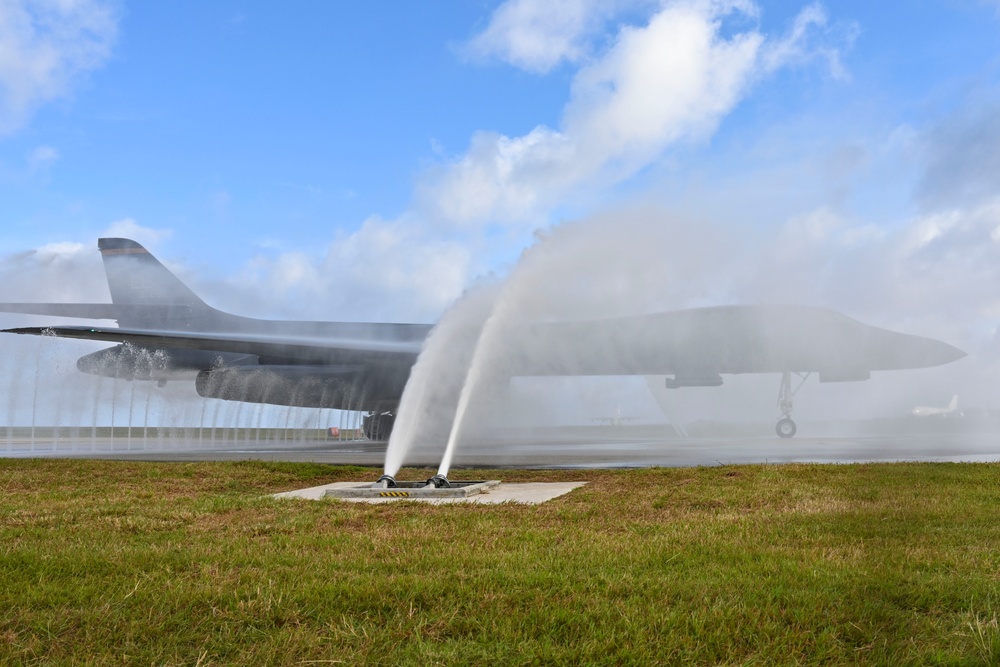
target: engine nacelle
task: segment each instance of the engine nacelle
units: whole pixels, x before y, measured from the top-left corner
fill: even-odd
[[[195,383],[197,393],[202,397],[244,402],[301,407],[372,411],[395,407],[409,373],[401,375],[381,374],[352,367],[263,365],[225,367],[203,370],[198,373]]]
[[[846,369],[826,370],[819,371],[819,383],[825,383],[842,382],[865,381],[870,379],[872,372],[868,369],[858,369],[844,368]]]
[[[686,375],[678,374],[671,378],[666,378],[665,383],[666,388],[673,389],[684,387],[713,387],[723,385],[723,380],[720,374],[694,375]]]
[[[77,369],[88,374],[127,380],[167,380],[173,369],[168,356],[161,351],[155,351],[145,348],[128,345],[119,345],[82,356],[77,361]]]
[[[118,379],[144,381],[191,380],[198,371],[217,365],[221,362],[231,363],[244,359],[246,355],[177,348],[151,348],[128,344],[121,344],[82,356],[77,361],[77,369],[85,373]]]

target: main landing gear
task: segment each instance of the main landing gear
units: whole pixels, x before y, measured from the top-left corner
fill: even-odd
[[[395,419],[395,415],[390,411],[379,413],[371,413],[363,417],[362,422],[362,430],[364,434],[369,440],[378,441],[388,441],[393,428]]]
[[[791,418],[794,396],[812,373],[794,373],[797,377],[801,378],[793,390],[791,378],[792,372],[786,370],[783,374],[778,396],[778,406],[781,411],[781,417],[778,421],[775,429],[778,436],[782,438],[791,438],[796,434],[797,428],[795,423]]]

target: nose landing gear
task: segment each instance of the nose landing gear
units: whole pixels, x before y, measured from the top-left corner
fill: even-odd
[[[778,396],[778,406],[781,411],[781,417],[778,421],[775,429],[778,436],[782,438],[791,438],[797,433],[797,427],[791,417],[792,413],[794,396],[812,373],[794,373],[801,379],[793,390],[790,370],[783,373]]]

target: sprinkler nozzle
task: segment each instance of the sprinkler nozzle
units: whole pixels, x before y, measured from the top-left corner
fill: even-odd
[[[395,478],[392,475],[384,474],[374,483],[372,488],[395,488],[397,485]]]
[[[445,476],[441,474],[436,474],[427,481],[427,486],[432,486],[436,488],[450,488],[451,484]]]

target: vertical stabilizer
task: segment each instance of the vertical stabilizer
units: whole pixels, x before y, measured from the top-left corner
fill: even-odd
[[[112,301],[118,308],[118,321],[120,326],[129,328],[190,329],[196,321],[214,311],[141,245],[133,240],[121,238],[100,238],[98,244],[104,264]]]

